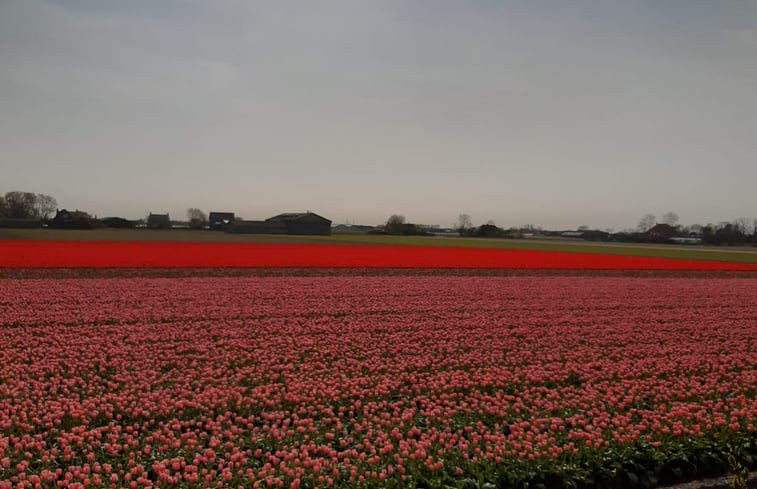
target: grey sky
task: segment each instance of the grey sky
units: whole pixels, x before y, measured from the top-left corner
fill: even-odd
[[[684,224],[757,216],[757,2],[720,0],[578,1],[325,1],[169,0],[0,0],[0,192],[19,189],[51,194],[65,207],[133,218],[164,210],[181,219],[187,207],[234,211],[246,218],[262,218],[284,211],[312,210],[339,222],[378,223],[397,212],[414,222],[450,225],[460,213],[469,213],[476,224],[492,219],[502,226],[526,224],[570,228],[583,224],[614,229],[635,226],[642,215],[676,210]]]

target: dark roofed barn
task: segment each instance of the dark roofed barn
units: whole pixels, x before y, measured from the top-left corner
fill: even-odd
[[[668,224],[660,223],[662,224],[657,224],[645,233],[647,237],[651,239],[661,240],[670,239],[679,236],[678,231],[673,227]]]
[[[266,220],[266,222],[273,223],[282,223],[286,226],[287,234],[294,235],[331,235],[331,223],[332,221],[309,211],[305,213],[285,213],[274,216]]]
[[[147,220],[146,227],[149,229],[171,229],[172,225],[170,219],[169,214],[156,214],[150,213]]]
[[[233,223],[235,220],[235,214],[232,212],[219,212],[211,211],[209,214],[208,221],[209,229],[214,230],[222,230],[224,226]]]
[[[86,212],[76,210],[74,211],[69,211],[65,209],[61,209],[56,212],[55,217],[49,221],[49,226],[52,228],[65,229],[94,229],[93,220]]]

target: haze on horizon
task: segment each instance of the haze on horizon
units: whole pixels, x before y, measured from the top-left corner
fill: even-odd
[[[678,213],[685,225],[757,217],[757,96],[757,2],[688,0],[652,1],[379,1],[271,2],[180,0],[5,0],[0,3],[0,192],[24,190],[53,195],[62,207],[81,209],[100,216],[144,217],[150,210],[184,218],[187,207],[234,212],[246,218],[265,218],[280,212],[311,210],[338,222],[377,224],[396,212],[416,223],[450,225],[461,212],[471,215],[475,225],[491,220],[504,227],[530,223],[551,228],[623,228],[635,226],[644,214]]]

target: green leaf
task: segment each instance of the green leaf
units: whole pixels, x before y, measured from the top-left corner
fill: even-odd
[[[649,481],[651,485],[651,487],[655,487],[659,484],[659,480],[655,474],[650,473],[649,476]]]

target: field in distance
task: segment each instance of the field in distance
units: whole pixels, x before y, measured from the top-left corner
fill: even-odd
[[[741,247],[718,247],[591,242],[551,238],[537,239],[498,239],[433,236],[429,237],[337,234],[329,236],[300,236],[278,235],[236,234],[208,231],[178,230],[114,229],[82,230],[22,229],[0,229],[0,239],[53,240],[62,240],[146,241],[197,242],[278,243],[311,243],[424,246],[465,247],[605,254],[697,260],[711,260],[744,263],[757,263],[757,248]]]

